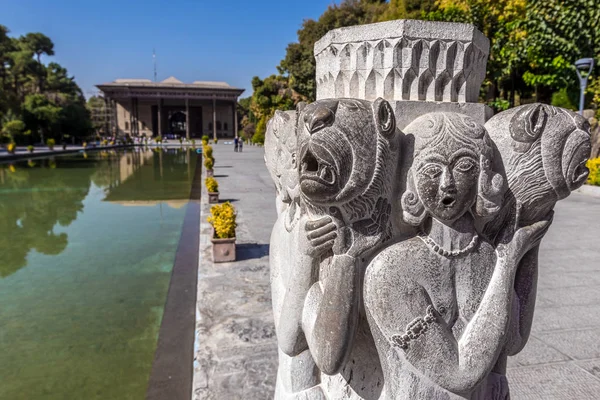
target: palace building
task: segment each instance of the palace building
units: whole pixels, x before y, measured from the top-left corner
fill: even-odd
[[[207,135],[215,139],[224,138],[233,138],[238,136],[237,99],[243,93],[244,89],[235,88],[224,82],[196,81],[192,83],[184,83],[173,77],[171,77],[160,82],[154,82],[144,79],[118,79],[113,82],[95,85],[103,94],[107,107],[113,115],[111,117],[112,131],[121,135],[140,136],[144,134],[148,137],[174,135],[191,139]]]

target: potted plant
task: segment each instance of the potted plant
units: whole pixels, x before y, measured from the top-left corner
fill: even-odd
[[[27,149],[30,153],[33,153],[34,151],[34,147],[33,145],[29,145],[28,144]]]
[[[203,153],[204,157],[213,159],[213,151],[212,146],[208,145],[204,145],[203,148]]]
[[[86,149],[88,145],[87,146],[87,142],[83,142],[82,145],[83,149]]]
[[[236,213],[234,207],[228,202],[217,205],[211,207],[211,216],[208,217],[208,222],[213,226],[213,235],[211,241],[213,245],[213,261],[214,263],[235,261],[236,257],[235,235],[236,223]]]
[[[47,146],[50,150],[53,150],[56,142],[55,141],[53,138],[48,138],[46,142]]]
[[[212,158],[205,158],[204,163],[206,170],[207,177],[213,177],[214,175],[213,167],[214,165],[214,159]]]
[[[216,137],[214,140],[214,144],[217,144],[218,143],[218,139]]]
[[[7,145],[7,152],[11,154],[14,154],[16,149],[16,143],[14,142],[12,142]]]
[[[204,146],[208,145],[209,139],[210,138],[206,135],[203,135],[201,139],[202,145]]]
[[[207,177],[205,180],[205,184],[208,192],[209,198],[209,204],[213,204],[218,203],[219,200],[218,183],[214,177]]]

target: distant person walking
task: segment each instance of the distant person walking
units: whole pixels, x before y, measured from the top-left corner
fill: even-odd
[[[239,152],[242,152],[243,148],[243,141],[244,140],[240,139],[238,141],[239,148]]]
[[[239,139],[236,137],[235,136],[234,143],[234,152],[238,152],[238,145]]]

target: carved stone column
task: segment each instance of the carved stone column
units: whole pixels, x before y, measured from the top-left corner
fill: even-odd
[[[300,103],[296,111],[277,112],[266,126],[265,162],[277,189],[277,218],[270,240],[271,295],[280,357],[275,399],[390,399],[421,400],[439,399],[508,400],[510,387],[506,376],[507,358],[520,352],[527,342],[532,326],[538,270],[539,245],[551,224],[554,205],[584,183],[589,172],[585,164],[590,152],[589,124],[577,113],[544,104],[529,104],[504,111],[491,118],[491,110],[477,101],[489,50],[489,41],[471,25],[403,20],[332,30],[315,44],[318,101],[308,105]]]

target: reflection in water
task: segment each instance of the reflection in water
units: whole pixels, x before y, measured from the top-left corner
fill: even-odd
[[[77,217],[77,213],[83,209],[82,201],[88,193],[92,169],[80,169],[77,174],[57,174],[49,167],[52,159],[38,161],[25,168],[14,166],[0,169],[0,239],[0,253],[2,257],[0,264],[0,277],[6,277],[26,265],[26,258],[30,250],[34,249],[43,254],[52,255],[58,254],[66,248],[68,239],[66,233],[57,233],[54,228],[57,224],[64,227],[69,226]]]
[[[129,152],[90,152],[50,159],[38,159],[0,166],[0,329],[0,399],[144,399],[174,259],[195,169],[196,155],[185,151],[154,151],[137,149]]]
[[[156,153],[146,148],[123,153],[100,151],[90,163],[79,158],[89,159],[91,152],[77,157],[60,157],[38,160],[30,160],[25,163],[0,165],[0,252],[3,256],[0,265],[0,277],[6,277],[26,265],[26,257],[30,250],[34,249],[43,254],[52,255],[58,254],[66,248],[68,240],[66,233],[56,233],[56,226],[68,227],[83,208],[82,202],[89,192],[90,182],[103,189],[106,194],[105,200],[124,205],[154,205],[166,200],[168,205],[179,209],[187,203],[192,178],[191,174],[190,151],[159,149]],[[166,166],[162,163],[163,153],[168,153],[169,162]],[[182,164],[185,168],[186,177],[182,176]],[[60,173],[54,170],[60,168]]]

